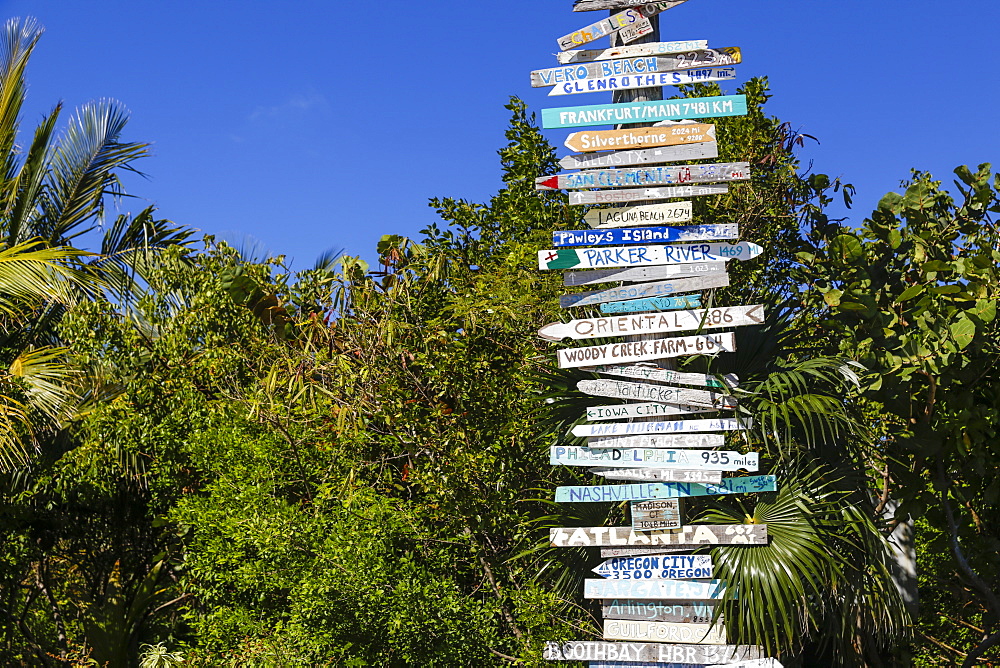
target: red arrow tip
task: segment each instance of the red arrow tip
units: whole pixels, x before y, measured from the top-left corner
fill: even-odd
[[[559,180],[557,176],[554,176],[550,178],[539,182],[540,186],[553,189],[559,189]]]

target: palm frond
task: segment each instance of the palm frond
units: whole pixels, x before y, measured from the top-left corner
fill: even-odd
[[[17,137],[21,112],[25,97],[25,83],[24,74],[27,63],[43,31],[35,19],[28,18],[12,18],[6,21],[0,35],[0,152],[3,162],[2,172],[5,184],[0,190],[4,196],[10,196],[13,191],[6,187],[19,171],[17,157]]]
[[[41,242],[35,240],[0,249],[0,313],[10,318],[16,318],[42,302],[51,301],[66,304],[75,302],[80,290],[91,290],[97,283],[94,278],[71,266],[71,261],[90,254],[77,249],[62,247],[46,248],[41,246]]]
[[[68,365],[65,356],[67,349],[63,347],[45,347],[21,352],[10,365],[9,374],[24,385],[30,406],[40,411],[58,424],[72,416],[77,398],[72,388],[73,381],[78,372]]]

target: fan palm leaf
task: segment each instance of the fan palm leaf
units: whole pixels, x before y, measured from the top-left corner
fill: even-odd
[[[78,299],[81,290],[90,291],[98,284],[95,279],[72,265],[72,261],[91,254],[77,249],[65,247],[46,247],[37,239],[0,249],[0,316],[6,317],[8,329],[28,312],[45,302],[52,301],[67,305]]]

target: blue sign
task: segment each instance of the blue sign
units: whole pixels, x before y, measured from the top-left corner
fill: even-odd
[[[595,486],[573,486],[556,488],[555,502],[616,502],[744,493],[776,491],[776,477],[771,475],[760,475],[723,478],[720,485],[701,483],[689,483],[677,482]]]
[[[606,314],[671,310],[682,308],[700,308],[700,298],[696,296],[692,298],[685,296],[683,297],[666,297],[604,303],[600,305],[601,312]],[[695,300],[696,305],[689,307],[685,305]]]
[[[742,95],[723,96],[625,103],[542,109],[542,127],[548,129],[654,122],[669,120],[677,120],[747,115],[746,97]]]
[[[724,240],[738,238],[738,226],[734,224],[705,224],[681,226],[599,229],[556,231],[552,233],[553,245],[560,247],[599,245],[615,245],[706,240]]]

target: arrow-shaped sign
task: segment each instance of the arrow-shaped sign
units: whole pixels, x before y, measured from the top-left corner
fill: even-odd
[[[727,67],[711,67],[641,75],[631,75],[591,78],[559,84],[552,87],[547,96],[562,96],[586,93],[616,91],[665,86],[676,86],[732,80],[737,78],[736,67]]]
[[[768,492],[776,491],[776,477],[772,475],[724,477],[721,484],[680,482],[649,482],[638,484],[588,486],[564,486],[556,488],[555,501],[561,503],[615,502],[648,500]],[[658,472],[663,469],[654,469]]]
[[[749,163],[735,163],[668,166],[654,166],[620,169],[598,169],[536,178],[536,190],[602,188],[666,185],[746,180],[750,178]]]
[[[692,217],[692,201],[682,201],[678,202],[597,209],[590,209],[584,217],[584,221],[592,228],[624,228],[639,225],[656,225],[680,223],[690,221]]]
[[[671,55],[656,56],[648,55],[565,65],[532,71],[530,77],[532,87],[558,87],[577,84],[585,86],[593,81],[639,77],[658,78],[663,75],[680,74],[708,69],[730,68],[742,62],[741,50],[736,46],[717,49],[706,49]],[[650,82],[648,86],[669,85],[662,83]],[[615,89],[606,85],[601,90]],[[588,92],[599,92],[595,89]]]
[[[636,532],[630,527],[602,527],[550,528],[550,545],[555,547],[595,546],[600,547],[639,547],[652,548],[678,546],[695,546],[729,544],[767,544],[767,530],[765,524],[736,524],[734,525],[687,525],[677,529],[657,530],[649,532]]]
[[[678,602],[666,602],[651,600],[627,599],[611,599],[603,601],[602,612],[604,619],[626,619],[648,621],[662,621],[684,623],[707,623],[713,621],[716,606],[710,602],[682,604]],[[602,668],[628,668],[619,663],[610,665],[604,664]],[[637,665],[629,668],[656,668],[647,664]],[[591,663],[590,668],[594,668],[595,663]]]
[[[715,124],[683,123],[663,126],[615,130],[591,130],[574,132],[568,135],[564,143],[568,149],[579,152],[590,152],[612,149],[645,148],[661,146],[671,146],[715,141]]]
[[[591,570],[596,574],[609,579],[695,579],[712,577],[713,563],[710,555],[652,555],[647,557],[629,558],[609,558]],[[708,574],[674,576],[662,573],[666,570],[677,570],[680,569],[697,569]]]
[[[709,391],[646,383],[634,383],[612,380],[582,380],[577,383],[578,389],[587,394],[615,398],[649,401],[679,405],[703,406],[717,409],[733,409],[737,407],[737,400],[731,396]]]
[[[650,580],[638,581],[591,579],[585,579],[584,598],[591,599],[635,598],[640,599],[699,600],[721,599],[725,592],[725,583],[719,579],[706,582],[693,582],[678,580]]]
[[[618,365],[612,365],[600,366],[584,369],[597,373],[614,376],[643,379],[675,384],[705,386],[707,387],[732,388],[738,387],[739,379],[736,374],[725,374],[721,381],[712,375],[679,372],[671,369],[665,369],[649,365],[641,364],[628,366]]]
[[[572,435],[579,437],[599,437],[686,433],[721,431],[741,431],[751,429],[753,422],[751,418],[713,418],[711,419],[691,419],[671,421],[651,422],[612,423],[588,425],[578,425],[572,428]],[[591,443],[591,447],[614,447],[595,444]]]
[[[684,53],[708,48],[708,40],[685,40],[687,41],[657,42],[615,47],[604,49],[578,50],[561,51],[555,54],[558,62],[562,64],[569,64],[647,56],[659,56],[678,53]]]
[[[690,355],[713,355],[723,352],[732,352],[736,350],[734,333],[722,333],[637,341],[558,350],[557,357],[561,368],[572,368],[603,363],[620,363],[647,361]]]
[[[671,120],[686,120],[717,117],[747,115],[746,95],[725,96],[663,100],[553,108],[542,110],[542,124],[544,129],[551,129],[633,123],[652,123]]]
[[[629,268],[617,268],[602,270],[567,272],[563,275],[565,286],[588,285],[620,281],[652,281],[671,278],[684,278],[725,272],[726,267],[724,262],[697,263]]]
[[[715,412],[721,409],[686,405],[680,405],[656,403],[641,403],[637,404],[622,404],[588,407],[586,410],[587,420],[592,421],[617,420],[639,418],[670,416]]]
[[[562,37],[557,40],[559,49],[564,51],[596,40],[604,36],[613,34],[676,6],[685,0],[671,0],[667,1],[646,3],[638,7],[633,6],[626,10],[589,25]]]
[[[664,281],[624,286],[609,289],[569,294],[560,296],[560,307],[566,308],[639,298],[668,296],[678,293],[692,292],[729,286],[729,277],[727,273],[722,272]]]
[[[552,323],[544,326],[537,332],[540,337],[554,342],[567,338],[579,340],[645,334],[651,334],[763,324],[764,318],[764,306],[759,305],[724,307],[707,309],[666,311],[657,313],[602,317],[573,320],[567,323]]]
[[[721,484],[722,478],[722,472],[717,470],[681,469],[621,468],[604,468],[600,467],[590,469],[590,473],[601,476],[610,480],[622,480],[652,482],[673,482],[711,484]],[[605,556],[626,556],[624,555],[601,555]]]
[[[590,467],[595,466],[606,467],[689,468],[728,471],[746,470],[757,471],[759,457],[758,453],[754,452],[744,454],[732,451],[704,450],[634,449],[619,448],[609,449],[595,449],[577,446],[550,446],[550,464],[557,465]]]
[[[556,231],[552,233],[553,245],[562,247],[632,244],[665,243],[692,241],[738,239],[738,224],[706,224],[682,226],[624,228],[600,230],[578,230]]]
[[[734,260],[748,260],[756,257],[764,250],[759,246],[750,242],[724,243],[710,243],[672,244],[657,246],[639,246],[573,249],[549,249],[538,251],[538,265],[541,270],[557,269],[641,266]]]
[[[718,185],[690,186],[675,186],[636,188],[621,190],[600,190],[569,193],[569,205],[580,205],[633,202],[723,194],[729,193],[728,183]]]
[[[672,309],[667,305],[671,302],[662,298],[650,298],[650,299],[605,303],[600,305],[600,309],[602,313],[610,314],[621,313],[631,313],[649,311],[663,311]]]
[[[547,642],[542,657],[554,661],[578,661],[591,660],[590,668],[640,668],[627,662],[641,662],[643,668],[677,668],[672,664],[717,664],[762,656],[759,646],[741,645],[700,645],[622,642],[570,641],[566,642]],[[722,668],[715,665],[707,668]]]
[[[714,141],[652,148],[593,153],[576,153],[564,157],[558,162],[563,169],[586,169],[626,167],[636,165],[648,165],[691,160],[718,158],[718,142]]]
[[[611,10],[637,6],[637,3],[633,0],[575,0],[573,10],[575,12],[602,10]],[[671,7],[665,7],[663,11],[684,3],[687,0],[667,0],[648,4],[665,5],[671,5]]]
[[[640,621],[603,620],[604,631],[603,636],[606,640],[644,641],[667,641],[697,645],[725,645],[726,641],[725,628],[723,624],[692,624]]]

